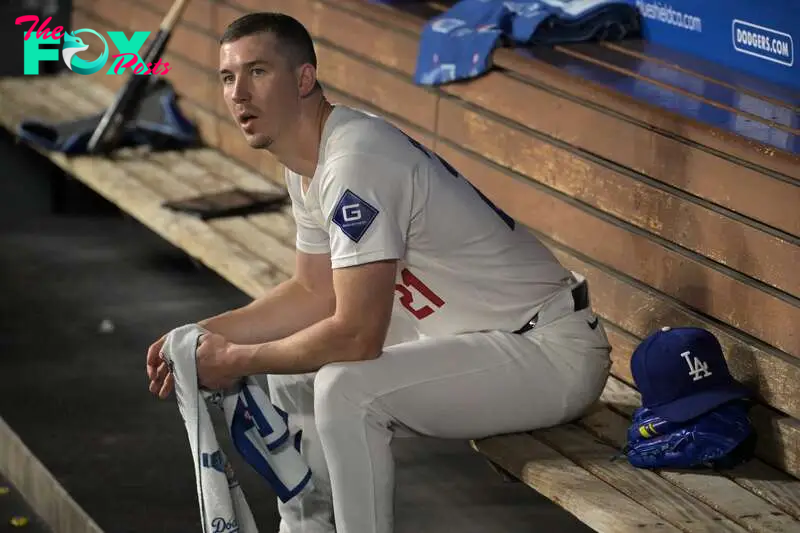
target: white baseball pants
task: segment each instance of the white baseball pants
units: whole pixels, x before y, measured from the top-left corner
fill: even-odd
[[[573,304],[568,290],[541,313],[538,326],[523,335],[500,332],[481,332],[442,338],[407,338],[394,323],[384,352],[378,359],[362,362],[329,364],[313,374],[267,376],[271,401],[289,414],[290,431],[303,430],[301,449],[313,472],[315,489],[285,504],[278,501],[281,518],[280,533],[389,533],[393,532],[394,468],[390,445],[395,430],[442,438],[466,440],[557,425],[578,418],[600,395],[610,371],[610,347],[601,323],[597,324],[590,308],[575,313],[567,309]]]

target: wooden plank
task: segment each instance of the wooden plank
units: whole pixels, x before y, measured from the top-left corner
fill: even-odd
[[[743,533],[747,530],[723,514],[651,471],[635,468],[623,459],[613,460],[620,450],[600,440],[575,424],[568,424],[533,432],[536,438],[651,511],[665,521],[685,532],[712,532],[725,531]],[[747,492],[729,480],[725,480],[732,488]],[[717,492],[711,492],[707,495],[711,500],[717,496]],[[602,409],[607,413],[611,413],[606,409]]]
[[[597,106],[574,100],[563,93],[496,71],[469,83],[446,86],[445,92],[534,130],[542,132],[558,140],[652,178],[668,187],[673,187],[759,221],[795,236],[800,235],[800,219],[792,214],[800,199],[800,189],[788,181],[778,180],[764,173],[693,145],[674,135],[665,135],[646,124],[628,121]],[[530,103],[525,106],[514,105],[519,101]],[[613,135],[598,135],[598,132],[613,132]]]
[[[175,44],[171,42],[164,55],[164,61],[170,62],[170,71],[164,76],[176,89],[181,98],[213,110],[215,105],[222,103],[220,84],[216,71],[216,67],[212,68],[210,61],[203,65],[197,61],[198,57],[192,55],[191,45],[197,45],[196,41],[205,40],[203,48],[214,48],[213,65],[218,65],[218,49],[215,38],[198,32],[189,42],[181,41]],[[109,20],[99,17],[96,11],[77,9],[73,12],[72,18],[75,25],[90,27],[102,32],[113,31],[135,31],[138,27],[133,26],[131,22],[124,19]],[[90,79],[110,88],[115,89],[126,80],[126,76],[103,76],[98,74]],[[102,0],[105,4],[108,0]]]
[[[378,67],[355,59],[330,47],[318,46],[317,53],[319,60],[319,78],[323,84],[330,85],[345,93],[350,94],[359,99],[370,102],[392,114],[403,118],[425,130],[432,132],[436,129],[436,108],[438,97],[436,92],[416,86],[411,82]],[[366,84],[363,80],[370,80]]]
[[[564,249],[555,251],[559,259],[571,268],[576,268],[589,275],[596,306],[607,319],[642,338],[663,325],[693,325],[706,328],[717,336],[726,354],[731,371],[736,377],[756,390],[764,401],[796,417],[800,417],[800,399],[794,394],[796,379],[800,379],[800,365],[797,359],[743,336],[733,328],[716,323],[686,307],[682,302],[670,299],[632,280],[625,280],[598,266],[577,258]]]
[[[452,144],[440,140],[436,149],[489,197],[522,222],[562,244],[645,283],[693,308],[734,326],[796,357],[800,357],[800,333],[794,325],[800,321],[800,307],[793,304],[791,298],[770,294],[744,279],[737,278],[696,258],[692,258],[621,223],[602,216],[567,198],[558,196],[527,180],[521,180]]]
[[[372,60],[390,69],[396,70],[410,78],[415,71],[419,45],[418,35],[399,29],[398,19],[395,12],[390,20],[379,21],[367,19],[357,16],[340,2],[317,2],[295,1],[295,8],[300,19],[310,21],[310,32],[322,39],[334,43],[340,48],[355,52],[364,51],[363,44],[365,38],[370,43],[369,54]],[[313,15],[307,13],[313,9]]]
[[[705,205],[676,189],[668,189],[617,165],[616,161],[607,161],[517,124],[495,119],[450,98],[443,99],[439,107],[439,136],[465,149],[480,154],[487,159],[631,224],[795,296],[800,296],[800,278],[789,274],[800,261],[800,238],[780,237],[766,232],[745,220],[738,220]],[[583,123],[584,128],[598,137],[612,137],[600,134],[593,123]],[[563,116],[568,112],[565,105],[555,111],[562,116],[562,123],[573,121]],[[548,109],[526,98],[535,109]],[[797,192],[796,205],[800,205],[800,187],[795,187]]]
[[[673,488],[672,492],[666,491],[662,494],[665,500],[673,500],[677,489],[683,500],[672,501],[669,505],[682,513],[689,513],[687,501],[694,499],[705,504],[723,516],[749,531],[783,533],[800,527],[800,523],[791,516],[723,475],[710,472],[671,471],[661,470],[658,474],[663,482],[671,484]],[[644,503],[645,498],[656,497],[660,491],[649,482],[640,485],[616,471],[621,466],[608,464],[608,452],[619,451],[625,444],[625,436],[630,419],[607,409],[599,409],[581,419],[579,424],[609,445],[603,456],[596,452],[587,458],[585,467],[596,475],[601,471],[610,478],[606,481],[628,494],[637,501]],[[568,457],[573,458],[564,445],[555,445],[556,438],[569,441],[577,454],[579,450],[589,448],[591,440],[584,437],[585,443],[564,427],[546,431],[542,439]],[[710,527],[719,531],[722,524],[715,526],[713,522],[714,518],[704,508],[699,517],[688,518],[693,527]],[[618,461],[633,470],[638,470],[629,465],[623,458]],[[794,485],[796,490],[800,490],[800,481]],[[725,531],[734,530],[726,526]],[[541,432],[536,432],[535,436],[539,437]]]
[[[158,28],[163,16],[156,12],[136,2],[116,2],[112,0],[97,0],[90,10],[76,7],[75,12],[90,16],[95,19],[95,24],[104,22],[102,30],[142,31],[143,28]],[[202,66],[209,66],[218,64],[219,54],[216,39],[210,34],[199,31],[187,25],[178,24],[171,34],[169,46],[170,52],[177,54],[190,61]],[[99,30],[99,28],[92,26],[93,29]]]
[[[795,519],[800,519],[800,479],[792,477],[781,471],[769,466],[758,460],[754,460],[749,463],[723,473],[727,477],[743,487],[750,489],[757,495]],[[635,389],[615,378],[610,378],[601,396],[602,402],[629,420],[635,409],[641,405],[641,397]],[[621,428],[618,421],[616,432],[608,428],[609,423],[590,418],[600,411],[596,411],[581,419],[580,423],[596,434],[602,432],[618,442]],[[675,482],[697,484],[688,490],[703,491],[703,479],[694,480],[693,476],[702,474],[682,472],[670,472],[665,475]],[[774,510],[768,510],[771,515],[778,516]],[[799,528],[800,524],[795,524],[794,528]],[[761,508],[760,514],[767,509]],[[662,476],[666,473],[661,471]]]
[[[666,66],[673,70],[686,73],[692,76],[743,95],[748,95],[767,103],[786,108],[795,113],[800,113],[800,98],[797,93],[786,87],[777,85],[762,79],[758,79],[748,75],[719,64],[711,64],[701,59],[661,46],[653,44],[641,39],[630,39],[625,41],[615,42],[602,42],[601,46],[608,48],[633,57],[644,59],[652,63]]]
[[[228,225],[237,220],[246,221],[260,234],[261,243],[255,246],[261,250],[257,253],[269,256],[284,272],[292,273],[295,265],[294,225],[290,206],[287,202],[279,211],[249,215],[235,219],[222,219],[213,222]],[[274,191],[274,186],[257,186],[249,180],[237,180],[229,177],[225,178],[219,173],[209,171],[201,162],[191,157],[183,157],[173,153],[161,158],[170,173],[187,185],[195,183],[199,192],[212,192],[229,189],[235,186],[243,187],[253,190]]]
[[[124,151],[116,160],[120,167],[153,189],[158,191],[168,200],[180,199],[202,193],[212,193],[228,189],[234,184],[218,179],[214,173],[205,173],[202,167],[176,153],[142,154],[136,151]],[[243,217],[210,220],[207,223],[273,267],[276,279],[286,279],[293,272],[295,264],[294,246],[289,247]],[[90,94],[84,82],[79,85],[73,84],[46,85],[34,98],[40,98],[40,94],[47,94],[47,104],[54,103],[50,119],[59,120],[96,113],[111,102],[113,96],[109,91],[101,96],[100,91],[94,91]],[[283,217],[291,217],[289,210],[284,208]],[[21,94],[20,98],[27,98],[29,94]],[[28,99],[27,105],[36,104]]]
[[[238,187],[258,189],[261,178],[257,177],[253,172],[224,158],[218,152],[210,151],[193,151],[186,156],[210,173],[225,177]],[[284,213],[290,213],[290,207],[281,213],[266,213],[250,215],[247,218],[264,231],[270,233],[282,242],[291,247],[295,246],[296,225],[292,216],[285,216]]]
[[[208,221],[206,223],[228,238],[273,267],[270,273],[276,280],[284,281],[290,277],[295,265],[295,255],[293,250],[242,217],[234,217]],[[161,191],[164,196],[170,200],[195,196],[196,194],[217,192],[229,188],[215,183],[201,182],[194,186],[180,176],[189,177],[191,172],[187,171],[186,165],[175,165],[164,162],[154,157],[143,157],[133,152],[130,158],[118,160],[120,167],[150,186]]]
[[[642,80],[649,84],[661,87],[670,92],[682,95],[730,114],[729,122],[735,122],[741,117],[768,127],[759,129],[777,137],[787,138],[788,134],[794,136],[800,134],[800,130],[796,127],[799,121],[796,113],[786,104],[768,102],[756,96],[747,96],[732,88],[724,87],[712,81],[708,82],[702,78],[684,71],[677,70],[671,65],[651,60],[647,55],[634,55],[626,53],[620,47],[609,47],[587,42],[573,44],[562,49],[564,53],[581,60],[590,62],[621,73],[629,77]]]
[[[408,2],[401,6],[401,2],[366,2],[362,0],[315,0],[332,8],[339,9],[347,13],[352,17],[358,17],[383,26],[388,30],[405,32],[411,36],[418,42],[423,23],[429,18],[432,12],[431,2]]]
[[[173,213],[161,207],[161,203],[165,198],[160,192],[147,186],[112,162],[103,158],[79,156],[68,158],[59,153],[43,152],[50,160],[170,242],[209,267],[244,292],[252,296],[258,296],[281,280],[274,277],[274,268],[204,223],[192,217]],[[3,100],[0,104],[0,119],[5,127],[14,132],[19,120],[32,116],[46,116],[46,108],[23,104],[19,94],[37,94],[32,90],[38,81],[53,81],[45,78],[36,81],[29,79],[0,79]],[[44,106],[45,99],[35,99]]]
[[[797,157],[764,144],[722,129],[710,127],[705,123],[666,110],[592,81],[582,79],[530,54],[523,55],[513,51],[501,50],[495,57],[495,64],[514,71],[531,80],[553,87],[558,87],[566,93],[602,106],[611,111],[618,112],[638,122],[651,124],[655,130],[669,134],[678,135],[713,150],[719,151],[741,161],[745,164],[753,164],[795,179],[800,177]]]
[[[580,64],[590,64],[597,67],[603,72],[615,73],[640,82],[640,84],[651,88],[659,94],[668,94],[679,100],[687,102],[688,106],[705,108],[712,114],[733,124],[742,117],[750,123],[761,124],[757,131],[767,131],[769,136],[773,136],[787,143],[786,148],[790,153],[796,134],[800,132],[794,128],[773,120],[747,110],[737,109],[716,98],[706,95],[702,88],[705,82],[672,72],[671,81],[665,81],[667,69],[629,56],[621,55],[608,48],[597,46],[592,43],[576,43],[569,46],[559,47],[559,53],[574,59]],[[685,87],[674,83],[675,79],[685,80]],[[726,128],[727,124],[718,123],[714,126]]]
[[[188,187],[174,193],[175,197],[201,193],[212,193],[238,186],[249,189],[276,192],[283,190],[272,182],[222,156],[216,150],[201,149],[184,152],[160,152],[155,160],[163,166],[149,168],[145,173],[170,174],[172,179]],[[225,232],[256,254],[279,267],[284,273],[291,274],[294,268],[294,226],[290,206],[284,206],[279,212],[215,220],[208,222]],[[111,92],[100,86],[83,83],[79,80],[71,78],[54,93],[47,91],[51,99],[58,100],[67,97],[70,101],[70,107],[88,114],[110,103],[113,97]],[[213,163],[214,170],[210,171],[204,164]],[[287,232],[291,232],[291,239],[286,238]],[[281,229],[275,231],[276,226]]]
[[[187,63],[185,59],[173,52],[169,52],[165,57],[173,58],[178,57],[176,61],[170,61],[173,70],[166,75],[180,97],[178,104],[185,115],[197,125],[204,141],[212,146],[218,146],[220,142],[219,128],[218,124],[219,120],[202,107],[214,102],[220,96],[212,91],[212,86],[205,71],[198,70],[197,66]],[[118,29],[118,27],[91,17],[87,12],[74,12],[72,16],[74,25],[89,27],[104,31]],[[114,76],[98,75],[91,78],[94,87],[101,86],[116,93],[127,78],[123,76]]]
[[[800,521],[800,493],[797,488],[798,479],[790,476],[781,471],[771,468],[760,462],[751,462],[737,468],[731,474],[731,478],[741,485],[760,497],[778,507]]]
[[[185,9],[178,24],[192,26],[194,29],[211,33],[214,27],[215,11],[217,3],[215,0],[194,0],[187,4]],[[167,13],[172,4],[158,0],[135,0],[139,5],[155,13],[161,18]]]
[[[574,515],[594,530],[603,533],[614,533],[651,531],[676,532],[680,530],[662,519],[554,450],[527,434],[515,434],[498,437],[493,437],[473,442],[473,447],[546,497]]]
[[[707,472],[653,472],[633,468],[623,460],[611,463],[610,458],[623,447],[628,419],[605,408],[593,410],[578,422],[605,442],[594,441],[573,424],[535,431],[527,444],[520,444],[520,435],[506,435],[480,440],[472,444],[478,451],[540,492],[549,488],[543,473],[536,477],[526,479],[523,464],[544,461],[548,456],[538,451],[543,444],[580,466],[683,531],[731,531],[776,532],[780,533],[797,531],[800,525],[796,519],[800,510],[800,483],[756,460],[730,473],[731,477]],[[607,385],[601,400],[630,413],[640,404],[633,389],[612,378]],[[758,493],[748,492],[748,486],[760,485]],[[731,520],[740,525],[730,525]]]

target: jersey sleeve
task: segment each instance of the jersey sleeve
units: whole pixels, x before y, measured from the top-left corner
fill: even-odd
[[[330,252],[330,243],[327,231],[316,222],[308,213],[302,201],[299,187],[301,187],[299,179],[295,180],[287,177],[287,188],[292,206],[292,212],[296,228],[296,249],[302,252],[310,254],[321,254]]]
[[[405,254],[406,242],[411,220],[413,189],[413,176],[408,168],[390,160],[369,154],[347,154],[329,162],[320,185],[320,206],[327,222],[330,239],[331,263],[334,269],[389,259],[401,259]]]

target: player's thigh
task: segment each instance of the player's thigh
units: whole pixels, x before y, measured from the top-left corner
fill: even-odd
[[[308,414],[313,413],[314,381],[316,376],[316,372],[300,374],[272,374],[264,376],[258,376],[260,382],[266,382],[264,386],[269,392],[270,397],[276,405],[291,413],[299,413]],[[418,339],[419,335],[411,322],[402,315],[396,315],[392,317],[385,344],[386,347]]]
[[[319,405],[325,405],[326,395],[347,394],[349,398],[384,416],[387,422],[399,424],[421,434],[445,438],[477,438],[498,433],[522,431],[560,423],[575,410],[575,389],[606,369],[602,356],[593,354],[567,356],[546,346],[542,348],[530,338],[501,332],[481,332],[442,338],[426,338],[391,346],[378,358],[372,361],[328,365],[319,371],[315,385]]]

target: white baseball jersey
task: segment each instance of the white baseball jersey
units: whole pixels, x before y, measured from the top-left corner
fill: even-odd
[[[498,209],[449,164],[386,121],[362,111],[338,104],[325,123],[320,146],[319,163],[306,193],[303,189],[301,176],[288,170],[286,178],[297,228],[296,249],[306,253],[331,253],[331,267],[337,269],[388,259],[398,260],[394,314],[406,314],[420,334],[433,337],[472,331],[500,330],[513,331],[523,326],[546,298],[559,289],[571,274],[531,232]]]

